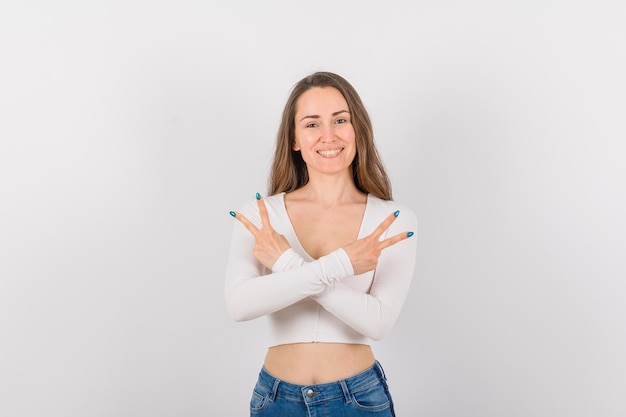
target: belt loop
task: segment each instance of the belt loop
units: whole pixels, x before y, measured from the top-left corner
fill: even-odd
[[[379,376],[381,376],[383,380],[386,380],[386,376],[383,368],[382,367],[382,366],[378,360],[375,361],[376,369],[378,370]]]
[[[347,403],[351,403],[351,396],[345,380],[340,380],[339,383],[342,389],[346,402]]]
[[[273,387],[268,399],[269,399],[272,403],[277,395],[277,392],[279,385],[281,381],[279,379],[275,378]]]

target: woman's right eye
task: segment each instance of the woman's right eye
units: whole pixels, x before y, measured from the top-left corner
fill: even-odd
[[[313,128],[317,127],[317,123],[311,122],[313,123],[308,123],[305,127],[309,128]]]

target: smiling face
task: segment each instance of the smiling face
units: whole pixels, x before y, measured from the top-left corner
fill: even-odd
[[[316,172],[328,174],[346,173],[351,176],[351,165],[356,153],[355,133],[352,124],[348,105],[342,94],[336,89],[332,87],[313,87],[303,93],[297,100],[295,118],[295,139],[292,149],[296,151],[300,151],[310,175]]]

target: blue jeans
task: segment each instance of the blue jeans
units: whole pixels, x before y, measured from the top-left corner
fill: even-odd
[[[258,380],[252,394],[250,405],[250,417],[357,417],[361,416],[390,417],[394,416],[393,404],[382,367],[377,360],[372,367],[352,377],[334,382],[314,385],[298,385],[281,381],[267,372],[264,367],[260,372]]]

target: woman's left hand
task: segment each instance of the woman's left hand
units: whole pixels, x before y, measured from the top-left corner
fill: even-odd
[[[286,238],[282,235],[276,232],[272,227],[269,220],[269,216],[263,199],[257,197],[257,203],[262,224],[260,229],[258,228],[244,216],[237,212],[233,212],[236,219],[240,221],[255,238],[255,245],[253,249],[253,256],[263,265],[270,270],[276,261],[285,251],[291,247]]]

